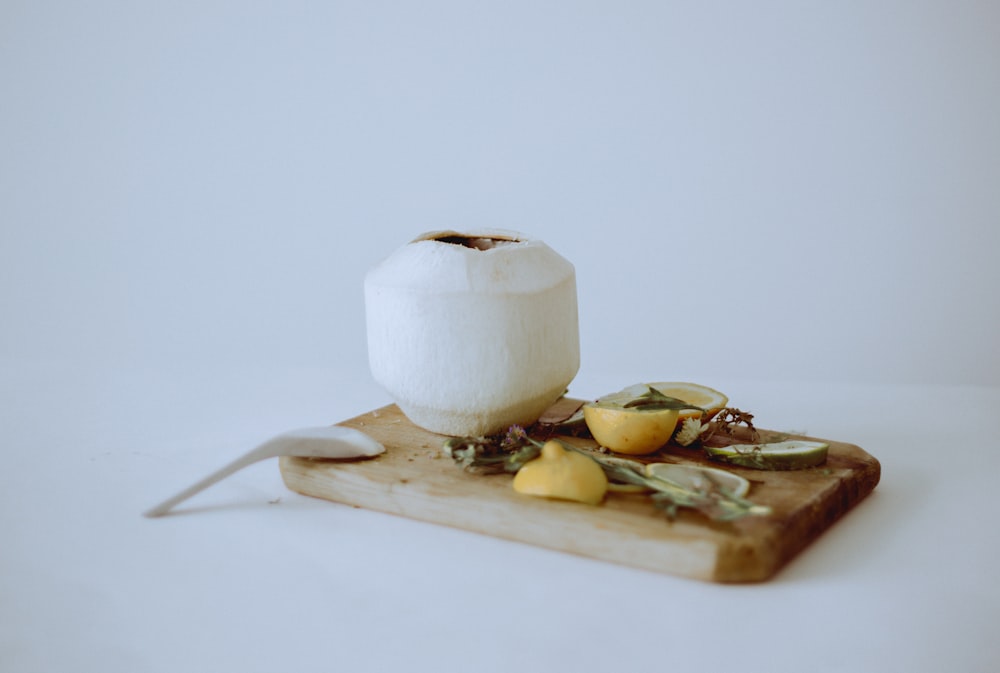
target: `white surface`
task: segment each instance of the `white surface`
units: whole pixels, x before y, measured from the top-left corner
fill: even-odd
[[[1000,614],[1000,593],[993,568],[1000,549],[992,519],[998,459],[993,418],[1000,390],[965,386],[878,386],[717,382],[769,427],[800,430],[860,444],[882,461],[884,479],[873,494],[766,585],[721,586],[653,574],[302,497],[284,489],[274,460],[251,467],[185,503],[170,518],[144,519],[139,513],[173,490],[228,460],[274,429],[353,415],[386,401],[376,389],[336,384],[337,371],[254,368],[241,371],[91,370],[8,363],[0,380],[7,455],[0,477],[0,671],[165,671],[454,670],[656,670],[666,655],[675,670],[723,670],[739,658],[741,671],[994,671],[1000,658],[992,632]],[[593,380],[574,394],[592,396],[610,382]],[[961,417],[932,412],[945,402],[962,407]]]
[[[0,421],[6,444],[0,479],[0,671],[387,670],[652,669],[996,671],[997,667],[994,496],[998,452],[993,419],[1000,400],[1000,264],[1000,88],[997,2],[890,1],[853,3],[509,2],[14,2],[0,3]],[[367,372],[361,282],[368,267],[423,230],[466,227],[519,229],[542,239],[577,266],[582,366],[571,392],[590,397],[642,380],[694,380],[720,388],[768,425],[858,443],[883,461],[884,481],[872,496],[768,585],[721,587],[663,577],[298,497],[284,490],[274,463],[259,464],[199,495],[180,516],[150,522],[140,511],[280,430],[340,420],[387,402]]]

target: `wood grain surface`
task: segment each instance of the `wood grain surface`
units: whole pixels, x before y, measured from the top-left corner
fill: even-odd
[[[440,450],[446,438],[414,426],[393,404],[340,423],[363,431],[384,444],[387,452],[371,460],[352,462],[284,457],[279,464],[286,487],[301,494],[654,571],[714,582],[752,582],[766,580],[875,488],[880,478],[880,462],[857,446],[829,440],[829,456],[824,466],[794,471],[765,471],[722,466],[751,480],[750,501],[773,508],[772,514],[725,523],[712,522],[699,513],[685,510],[672,522],[655,509],[646,495],[610,493],[602,505],[596,506],[525,496],[512,491],[510,475],[480,475],[465,472]],[[698,450],[673,447],[650,458],[657,461],[716,466]],[[572,437],[564,440],[582,448],[595,448],[591,439]]]

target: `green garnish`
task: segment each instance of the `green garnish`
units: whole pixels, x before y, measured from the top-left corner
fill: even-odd
[[[515,473],[526,463],[538,457],[541,452],[541,444],[530,439],[524,429],[519,426],[511,426],[507,433],[485,437],[452,437],[444,442],[443,451],[465,470],[486,474],[495,473]]]
[[[700,512],[713,521],[729,521],[736,520],[748,515],[766,515],[771,513],[771,507],[758,505],[729,491],[709,475],[705,475],[705,486],[687,487],[669,479],[647,475],[641,464],[629,465],[630,461],[618,459],[609,459],[603,456],[587,453],[599,463],[610,481],[617,483],[635,484],[649,488],[653,491],[651,498],[656,507],[664,511],[669,519],[674,520],[680,508],[689,508]]]
[[[652,491],[650,497],[655,507],[664,512],[672,521],[681,508],[699,511],[713,521],[731,521],[750,515],[768,515],[772,509],[754,503],[731,492],[710,477],[697,487],[688,487],[665,478],[647,475],[641,463],[585,450],[560,441],[568,449],[582,453],[594,460],[601,466],[610,481],[614,483],[639,485]],[[451,438],[445,441],[443,449],[457,464],[468,470],[483,473],[515,473],[522,466],[540,454],[543,443],[531,438],[523,428],[513,425],[505,434],[488,437]]]
[[[706,411],[702,408],[688,403],[684,401],[664,394],[655,388],[649,387],[648,391],[624,404],[623,408],[634,409],[640,411],[681,410],[697,410],[703,413]]]

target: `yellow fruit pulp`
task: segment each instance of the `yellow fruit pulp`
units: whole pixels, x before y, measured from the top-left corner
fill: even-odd
[[[523,465],[514,477],[513,488],[521,494],[576,501],[594,505],[599,504],[605,496],[608,486],[607,477],[599,464],[583,454],[567,450],[556,441],[547,441],[543,447],[539,457]]]
[[[657,450],[669,441],[678,423],[679,415],[678,410],[666,410],[646,411],[592,403],[583,406],[584,419],[594,439],[602,446],[618,453],[633,455],[647,454]]]

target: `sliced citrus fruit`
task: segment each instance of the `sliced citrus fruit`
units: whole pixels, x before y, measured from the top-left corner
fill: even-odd
[[[821,442],[805,440],[790,440],[765,444],[736,444],[724,447],[705,447],[706,454],[712,459],[743,467],[766,470],[791,470],[808,468],[821,464],[826,460],[828,452],[828,444]]]
[[[748,493],[750,488],[750,482],[741,476],[716,468],[666,463],[653,463],[646,465],[645,470],[648,476],[670,482],[691,490],[709,490],[713,486],[723,489],[733,496],[742,497]]]
[[[691,418],[707,421],[728,404],[728,398],[720,392],[702,385],[682,382],[637,384],[584,405],[583,416],[589,431],[601,445],[616,452],[635,455],[650,453],[665,445],[670,439],[679,422]]]
[[[678,422],[679,412],[675,409],[645,409],[629,408],[618,402],[602,400],[584,405],[583,410],[585,422],[595,440],[602,446],[618,453],[637,455],[650,453],[665,445],[670,439]]]
[[[649,393],[650,389],[654,389],[665,396],[681,400],[686,403],[704,410],[700,420],[707,422],[728,404],[728,397],[719,391],[700,384],[685,382],[655,382],[635,384],[624,389],[614,396],[638,397]],[[688,418],[698,418],[700,412],[695,409],[681,410],[680,416],[681,420]]]

